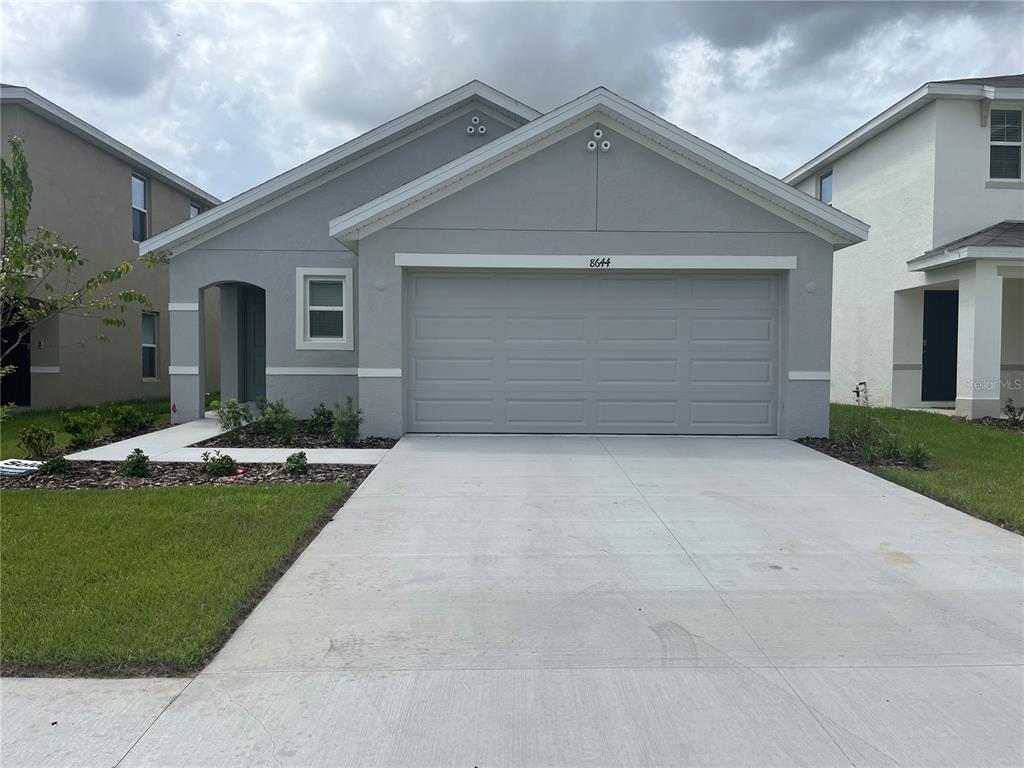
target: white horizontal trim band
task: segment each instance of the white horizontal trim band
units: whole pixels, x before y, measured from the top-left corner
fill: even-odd
[[[59,366],[30,366],[30,374],[60,374],[61,370]]]
[[[168,311],[199,311],[199,303],[176,302],[178,303],[172,302],[168,304]]]
[[[788,375],[789,380],[794,381],[830,381],[830,371],[790,371]]]
[[[169,366],[168,371],[169,375],[199,375],[199,366]]]
[[[361,378],[400,378],[402,375],[402,368],[358,368],[358,376]]]
[[[357,368],[329,367],[268,367],[266,370],[266,375],[296,375],[319,376],[341,376],[345,375],[352,376],[357,374]]]
[[[542,269],[577,269],[597,271],[610,269],[651,270],[674,270],[683,269],[706,270],[788,270],[797,268],[797,256],[665,255],[559,255],[406,253],[395,253],[395,265],[399,267]]]

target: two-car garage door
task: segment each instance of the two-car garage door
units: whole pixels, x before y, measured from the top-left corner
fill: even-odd
[[[407,429],[412,432],[652,433],[671,434],[777,434],[779,361],[779,282],[775,274],[719,273],[490,271],[410,271],[407,275],[406,379]]]

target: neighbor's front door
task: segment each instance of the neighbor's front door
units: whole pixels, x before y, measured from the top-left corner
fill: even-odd
[[[956,374],[958,319],[958,291],[936,290],[924,292],[922,375],[921,399],[925,402],[949,402],[956,400]]]

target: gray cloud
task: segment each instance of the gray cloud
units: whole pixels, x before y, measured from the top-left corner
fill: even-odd
[[[1024,7],[1008,3],[553,3],[212,5],[135,3],[48,7],[8,4],[1,41],[3,77],[28,85],[221,196],[234,194],[475,77],[541,109],[548,109],[601,84],[776,174],[788,171],[926,80],[1024,70]]]

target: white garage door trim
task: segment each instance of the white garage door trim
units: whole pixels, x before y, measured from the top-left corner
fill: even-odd
[[[404,374],[405,428],[410,432],[698,434],[779,434],[782,413],[785,282],[778,271],[721,272],[564,270],[560,275],[547,270],[476,270],[430,269],[405,271]]]
[[[576,255],[411,253],[400,252],[395,254],[395,265],[399,267],[429,268],[512,269],[573,269],[592,270],[611,269],[634,270],[795,270],[798,264],[796,256],[667,255]]]

